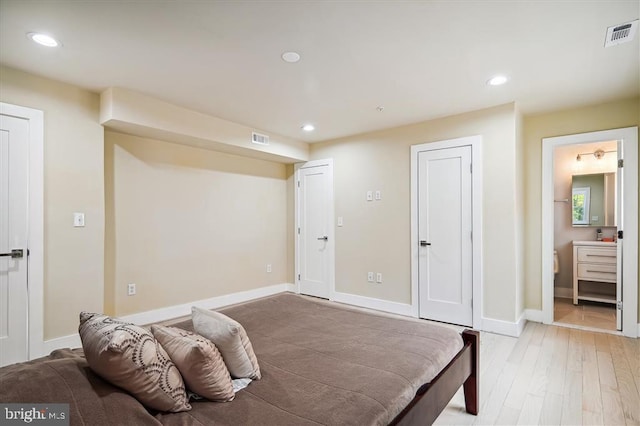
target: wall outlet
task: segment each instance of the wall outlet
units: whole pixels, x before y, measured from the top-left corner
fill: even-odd
[[[84,213],[80,212],[74,212],[73,215],[73,226],[76,227],[84,227],[85,225],[85,218]]]
[[[382,273],[377,273],[376,276],[376,282],[378,283],[382,283],[383,279],[382,281]]]
[[[134,283],[129,283],[127,287],[127,292],[128,296],[132,296],[136,294],[136,284]]]
[[[373,283],[374,281],[374,272],[368,272],[367,279],[368,282]]]
[[[266,272],[269,273],[273,272],[272,271],[272,266],[271,264],[267,264],[266,268]]]

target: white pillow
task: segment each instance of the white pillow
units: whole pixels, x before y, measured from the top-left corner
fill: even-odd
[[[230,373],[233,378],[243,378],[260,379],[261,375],[257,359],[245,330],[240,323],[218,312],[192,307],[192,319],[195,332],[212,341],[219,350]]]

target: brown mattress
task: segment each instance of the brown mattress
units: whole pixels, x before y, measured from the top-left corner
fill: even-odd
[[[233,401],[228,403],[192,402],[192,411],[169,414],[150,412],[125,392],[108,384],[91,372],[80,350],[59,350],[44,358],[0,369],[0,402],[70,402],[71,424],[86,425],[115,424],[216,425],[386,425],[412,400],[419,386],[432,380],[463,346],[461,336],[453,330],[419,321],[403,320],[370,313],[329,302],[319,301],[292,294],[281,294],[219,310],[241,323],[247,331],[258,359],[263,377],[238,393]],[[173,325],[192,330],[189,320]]]

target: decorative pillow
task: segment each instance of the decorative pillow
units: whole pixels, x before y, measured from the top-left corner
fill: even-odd
[[[81,312],[79,331],[85,356],[91,369],[107,381],[128,391],[143,404],[151,408],[161,411],[177,412],[190,410],[184,383],[176,366],[150,332],[133,324],[122,322],[102,314]]]
[[[233,378],[243,378],[260,379],[261,375],[257,359],[245,330],[240,323],[218,312],[192,307],[192,320],[195,332],[212,341],[219,350],[230,373]]]
[[[218,350],[212,342],[202,336],[177,328],[158,325],[152,325],[150,330],[166,351],[179,370],[186,384],[188,389],[209,400],[225,402],[233,400],[235,394],[230,374]]]

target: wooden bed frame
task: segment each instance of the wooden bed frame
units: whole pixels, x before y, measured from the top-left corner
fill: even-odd
[[[419,388],[414,398],[404,410],[392,421],[390,425],[431,425],[444,409],[461,386],[464,386],[466,412],[477,416],[479,408],[479,332],[465,329],[461,334],[465,345],[453,359],[431,382],[424,385]]]

